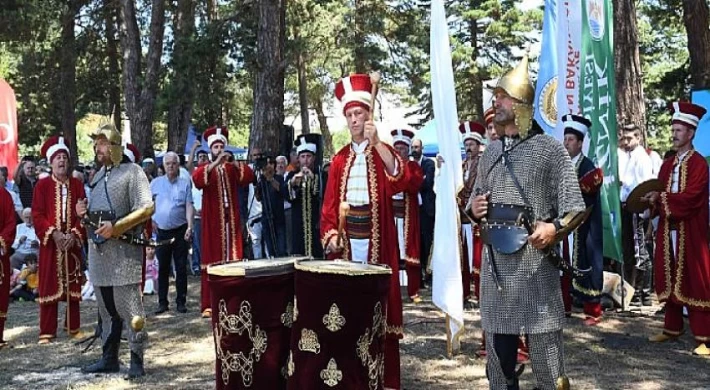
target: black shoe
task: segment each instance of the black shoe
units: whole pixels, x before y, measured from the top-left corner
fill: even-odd
[[[155,310],[155,315],[158,315],[168,311],[169,309],[167,305],[160,305],[156,311]]]
[[[119,344],[107,342],[107,343],[103,348],[102,358],[97,362],[91,365],[82,368],[82,373],[88,374],[91,373],[112,373],[119,372],[120,368],[118,357],[118,352]]]
[[[185,305],[183,304],[179,305],[177,305],[177,312],[182,313],[187,313],[187,309]]]
[[[126,379],[133,379],[141,377],[145,375],[143,357],[137,353],[131,351],[130,356],[131,358],[130,363],[130,367]]]

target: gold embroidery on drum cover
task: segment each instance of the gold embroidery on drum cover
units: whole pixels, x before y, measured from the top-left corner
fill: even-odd
[[[330,332],[336,332],[342,329],[346,322],[345,318],[341,314],[337,305],[333,303],[330,308],[329,313],[323,316],[323,323]]]
[[[320,354],[320,346],[317,334],[312,330],[307,329],[303,328],[301,332],[301,337],[298,343],[298,346],[301,351],[307,352],[311,352],[316,354]]]
[[[282,366],[281,372],[282,376],[286,379],[294,374],[295,370],[295,365],[293,361],[293,355],[292,351],[289,351],[289,356],[286,364],[283,368]]]
[[[332,357],[327,365],[326,369],[321,370],[320,376],[324,383],[330,387],[334,387],[342,380],[343,376],[342,371],[338,369],[336,362]]]
[[[298,313],[297,301],[296,297],[294,297],[294,301],[293,318],[293,319],[294,324],[297,320],[299,312]]]
[[[376,337],[380,338],[384,337],[386,328],[386,322],[383,316],[381,303],[379,302],[375,305],[373,317],[372,329],[366,328],[365,333],[357,340],[357,354],[361,361],[364,367],[368,368],[369,386],[370,389],[377,389],[379,384],[384,381],[384,356],[383,352],[378,353],[374,358],[370,353],[370,348],[373,341]]]
[[[238,373],[242,376],[242,381],[245,387],[251,387],[253,379],[253,368],[254,362],[258,362],[265,351],[267,347],[267,336],[265,331],[261,330],[259,326],[252,323],[251,304],[247,301],[241,301],[239,315],[229,314],[225,300],[223,298],[219,303],[219,321],[214,327],[215,340],[217,357],[220,360],[222,372],[222,380],[225,385],[229,385],[229,377],[232,372]],[[252,343],[252,347],[247,356],[241,351],[235,353],[223,350],[222,344],[222,340],[224,332],[241,335],[246,331],[247,335]]]
[[[289,328],[291,328],[294,321],[294,304],[291,302],[289,302],[286,307],[285,311],[281,316],[280,318],[283,325]]]

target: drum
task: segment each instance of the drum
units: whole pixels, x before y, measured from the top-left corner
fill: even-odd
[[[384,384],[384,351],[387,305],[392,270],[388,266],[363,264],[346,261],[329,261],[313,260],[296,263],[294,319],[287,370],[288,378],[288,389],[296,390],[309,389],[382,389]]]
[[[294,264],[300,258],[296,257],[238,262],[209,266],[207,270],[211,294],[212,324],[216,353],[216,389],[286,389],[286,363],[288,356],[291,327],[293,322],[294,272]]]

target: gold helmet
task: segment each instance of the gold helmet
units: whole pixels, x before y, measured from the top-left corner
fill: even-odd
[[[95,142],[101,138],[105,138],[110,144],[110,157],[113,164],[117,166],[121,162],[123,153],[122,138],[120,132],[113,123],[113,121],[109,119],[101,122],[93,134],[89,135]]]
[[[515,114],[515,123],[519,130],[521,137],[525,137],[529,131],[532,125],[533,109],[533,103],[535,92],[534,88],[530,80],[528,69],[528,54],[526,53],[520,62],[516,67],[500,78],[493,90],[493,95],[502,92],[514,99],[513,110]],[[497,132],[502,135],[502,128],[496,126]]]

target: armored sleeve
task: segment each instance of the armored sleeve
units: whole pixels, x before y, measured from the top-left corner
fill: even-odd
[[[116,222],[114,226],[113,237],[118,237],[127,231],[141,224],[150,218],[154,211],[154,205],[148,180],[146,176],[138,165],[130,164],[130,179],[128,185],[129,187],[130,213]]]

